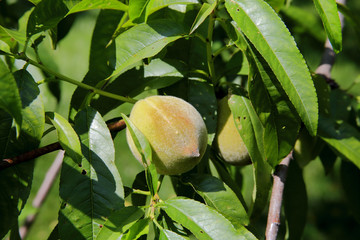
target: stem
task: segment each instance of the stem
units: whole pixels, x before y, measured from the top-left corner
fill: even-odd
[[[72,84],[77,85],[77,86],[91,91],[96,94],[111,98],[125,102],[131,103],[135,103],[137,101],[136,100],[129,97],[124,97],[119,95],[104,91],[95,87],[86,84],[75,80],[52,70],[41,64],[27,57],[23,54],[21,55],[12,55],[14,58],[26,61],[30,64],[35,66],[52,75],[53,75],[59,79]]]
[[[215,16],[213,11],[210,15],[209,19],[208,30],[208,34],[206,40],[206,41],[207,61],[209,70],[210,78],[214,84],[215,78],[214,57],[212,53],[212,38],[215,20]]]
[[[146,191],[137,189],[133,189],[133,193],[138,194],[149,196],[151,196],[151,195],[150,191]]]
[[[287,175],[288,167],[292,158],[293,160],[292,150],[281,162],[277,167],[273,175],[273,185],[271,197],[267,222],[266,232],[265,237],[266,235],[266,240],[276,240],[278,231],[280,224],[280,216],[282,203],[283,193],[285,182]]]

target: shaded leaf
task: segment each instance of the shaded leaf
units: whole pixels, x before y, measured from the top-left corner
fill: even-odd
[[[297,48],[294,40],[291,36],[285,25],[277,15],[271,8],[271,7],[261,0],[248,1],[242,0],[227,0],[225,5],[230,14],[242,31],[263,57],[269,65],[300,116],[311,135],[316,135],[318,122],[318,109],[316,93],[309,71],[302,56]]]
[[[117,211],[115,211],[109,216],[104,225],[100,231],[97,237],[99,239],[106,239],[110,240],[113,239],[117,239],[125,232],[131,227],[144,215],[144,211],[141,209],[137,207],[129,206],[130,207],[125,207]]]
[[[116,69],[111,76],[117,75],[133,64],[145,58],[154,56],[158,53],[168,44],[184,36],[185,34],[185,29],[180,23],[165,19],[158,20],[155,20],[151,22],[137,25],[124,32],[115,39],[116,47]]]
[[[94,239],[99,233],[107,218],[115,211],[124,207],[124,191],[121,179],[115,164],[115,151],[113,142],[108,128],[100,115],[93,109],[88,107],[78,113],[75,119],[75,130],[81,140],[83,158],[81,164],[77,164],[67,156],[65,156],[61,171],[60,182],[60,196],[62,200],[59,215],[59,234],[62,239]]]
[[[13,157],[38,147],[43,133],[45,123],[44,108],[41,97],[39,95],[40,92],[38,86],[32,78],[30,74],[24,70],[20,70],[14,73],[22,104],[22,123],[20,135],[17,139],[15,127],[12,127],[12,117],[7,113],[0,109],[0,155],[1,159]],[[0,186],[1,190],[0,199],[0,230],[0,239],[17,223],[19,215],[25,204],[30,193],[33,175],[34,161],[29,161],[1,171],[0,178]]]
[[[29,18],[27,26],[27,38],[37,33],[56,27],[59,22],[64,18],[68,11],[68,9],[65,4],[61,1],[55,0],[43,0],[37,4],[35,8],[32,12]]]
[[[205,200],[206,204],[212,207],[224,216],[234,225],[236,229],[248,224],[249,222],[249,218],[246,211],[244,207],[240,201],[230,187],[217,178],[210,175],[196,175],[194,174],[184,178],[184,181],[188,181],[198,194]]]
[[[57,130],[58,138],[60,144],[65,151],[75,162],[76,163],[80,164],[82,159],[82,155],[81,150],[80,141],[76,133],[68,121],[59,114],[54,112],[47,112],[46,115]]]
[[[342,49],[342,32],[340,20],[338,13],[337,5],[335,0],[314,0],[314,4],[319,14],[325,28],[325,30],[333,48],[335,53],[339,53]]]
[[[17,135],[19,136],[22,122],[22,104],[17,84],[13,75],[9,70],[1,58],[0,60],[0,107],[10,114],[15,120],[16,124]]]
[[[109,76],[114,70],[110,60],[115,58],[115,44],[108,45],[115,31],[122,16],[122,12],[111,10],[101,10],[97,18],[91,41],[90,55],[89,60],[89,70],[83,80],[83,83],[93,86],[100,84],[100,89],[107,82],[100,82]],[[92,96],[90,92],[84,89],[78,87],[72,95],[70,111],[70,119],[73,120],[77,112],[82,106],[88,102],[88,98]],[[97,107],[101,112],[99,113],[103,114],[102,107]],[[103,104],[103,106],[107,106],[107,104]]]
[[[301,239],[305,226],[307,219],[307,214],[308,204],[306,188],[301,169],[298,165],[296,161],[291,161],[288,170],[284,191],[284,205],[286,220],[287,221],[288,235],[287,233],[289,239]]]
[[[360,169],[360,158],[359,160],[360,152],[360,134],[358,130],[347,123],[343,122],[336,121],[332,119],[321,116],[319,120],[319,136],[328,144],[334,149],[335,149],[337,154],[341,156],[346,158],[352,162]]]
[[[152,162],[152,149],[150,144],[144,135],[137,128],[126,115],[122,114],[121,114],[126,124],[127,128],[136,147],[142,158],[143,165],[145,166],[145,170],[146,178],[149,189],[153,197],[156,193],[158,188],[157,185],[158,184],[157,173],[155,166]]]
[[[355,166],[351,163],[345,160],[342,160],[341,165],[341,181],[345,194],[347,201],[348,206],[352,215],[354,215],[355,219],[360,223],[360,204],[359,206],[360,198],[360,186],[355,183],[360,183],[360,170]]]
[[[213,209],[199,202],[189,199],[174,198],[164,201],[157,205],[161,208],[175,221],[181,224],[187,228],[199,239],[230,239],[256,239],[244,226],[240,229],[236,230],[230,222],[223,216]]]
[[[128,6],[121,2],[116,0],[84,0],[80,2],[73,6],[67,14],[68,15],[79,12],[96,9],[109,9],[121,11],[127,11],[128,7]]]
[[[137,239],[141,236],[147,234],[149,231],[149,219],[141,219],[138,221],[130,227],[129,231],[120,239],[124,240],[130,240]]]

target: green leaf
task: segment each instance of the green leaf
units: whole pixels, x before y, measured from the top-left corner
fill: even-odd
[[[60,195],[62,202],[59,214],[59,234],[62,239],[94,239],[100,232],[107,218],[114,212],[124,207],[124,192],[122,182],[118,171],[115,164],[115,153],[114,144],[108,128],[100,115],[93,108],[88,107],[78,113],[75,119],[75,125],[74,129],[79,136],[81,142],[83,158],[81,164],[77,164],[67,156],[65,156],[61,171],[60,182]]]
[[[92,35],[90,52],[89,63],[89,70],[83,80],[83,83],[93,86],[100,84],[99,88],[102,88],[106,82],[102,82],[102,80],[108,77],[114,70],[110,63],[111,59],[115,58],[115,44],[108,45],[120,21],[122,16],[121,12],[112,10],[101,10],[97,18],[95,27]],[[84,89],[77,87],[72,97],[70,111],[70,119],[73,120],[77,112],[84,104],[88,104],[88,96],[92,97],[91,93]],[[107,104],[103,104],[102,106],[107,106]],[[95,109],[103,109],[99,107]]]
[[[328,144],[334,149],[336,150],[337,154],[342,157],[346,158],[355,164],[360,169],[360,133],[358,130],[347,123],[346,122],[336,121],[332,119],[320,116],[319,123],[319,136]]]
[[[59,114],[58,113],[48,112],[46,115],[57,130],[58,138],[60,144],[65,151],[75,162],[76,163],[80,164],[82,160],[82,155],[80,142],[78,137],[76,133],[68,121]]]
[[[246,211],[244,207],[236,195],[231,189],[231,188],[217,178],[209,175],[190,175],[183,180],[189,182],[194,189],[205,201],[207,205],[215,209],[230,221],[235,227],[237,229],[249,223],[249,218]]]
[[[297,48],[294,40],[291,36],[285,25],[271,7],[261,0],[248,1],[242,0],[227,0],[225,5],[231,16],[242,31],[268,63],[283,88],[309,131],[312,135],[316,135],[317,131],[318,117],[318,109],[316,93],[309,71],[302,56]]]
[[[228,33],[228,34],[238,47],[244,51],[250,65],[258,70],[253,69],[255,72],[255,81],[257,81],[258,73],[260,75],[271,101],[271,110],[263,102],[262,96],[267,96],[264,92],[263,85],[259,82],[250,82],[249,89],[249,93],[255,109],[259,115],[262,122],[265,127],[264,137],[265,143],[265,154],[269,161],[268,161],[271,166],[277,165],[281,159],[288,155],[295,143],[300,126],[300,120],[294,108],[270,67],[254,47],[247,40],[239,30],[239,29],[226,22],[222,24]],[[276,150],[272,148],[278,143],[277,158],[275,160]],[[276,143],[268,143],[269,139],[274,138],[277,134],[277,140],[271,140]],[[273,128],[276,127],[276,134],[274,133]],[[274,118],[275,126],[273,124],[272,118]],[[274,156],[269,158],[272,154]]]
[[[150,144],[144,135],[137,128],[126,115],[122,114],[121,114],[131,135],[131,137],[138,151],[141,155],[143,164],[144,164],[147,183],[149,188],[152,195],[153,196],[157,193],[158,185],[157,187],[158,182],[157,173],[155,166],[152,162],[152,149]]]
[[[254,194],[255,198],[252,206],[249,212],[249,216],[253,217],[255,216],[259,216],[265,207],[267,203],[269,193],[271,184],[271,167],[265,160],[263,141],[263,127],[249,99],[242,95],[237,95],[233,94],[228,101],[235,123],[248,151],[254,167],[254,179],[255,183]]]
[[[1,159],[10,158],[34,149],[38,147],[43,133],[45,123],[44,108],[38,86],[28,72],[24,70],[20,70],[14,73],[22,104],[22,122],[20,136],[16,138],[16,132],[15,127],[12,127],[12,117],[7,113],[0,109],[0,155]],[[31,186],[33,177],[34,161],[29,161],[17,165],[7,169],[2,170],[0,176],[0,186],[2,193],[0,196],[0,223],[0,239],[17,223],[19,215],[25,204],[30,193]]]
[[[337,5],[335,0],[314,0],[314,4],[319,14],[325,28],[325,30],[333,48],[335,52],[335,53],[339,53],[342,49],[342,32],[340,20],[338,12]]]
[[[187,66],[181,61],[173,59],[166,59],[162,60],[157,58],[152,60],[149,64],[141,66],[139,69],[131,69],[122,74],[108,85],[106,86],[105,90],[114,93],[125,96],[134,97],[145,91],[167,87],[176,83],[184,78],[187,74]],[[104,97],[100,97],[97,99],[92,101],[92,106],[97,109],[103,114],[104,114],[117,107],[124,102]]]
[[[89,10],[100,9],[109,9],[121,11],[127,11],[128,7],[128,6],[121,2],[116,0],[83,0],[72,7],[68,13],[65,15],[69,15],[75,13]]]
[[[133,27],[121,34],[115,39],[116,47],[116,69],[111,76],[117,75],[133,64],[145,58],[154,56],[158,53],[168,44],[184,36],[186,32],[182,24],[166,19],[161,19],[159,20],[155,20],[151,22],[140,24]]]
[[[230,222],[223,216],[219,213],[213,209],[199,202],[189,199],[174,198],[164,201],[157,205],[161,208],[175,221],[181,224],[188,229],[200,240],[205,239],[211,239],[215,240],[220,239],[256,239],[244,226],[240,229],[236,230]]]
[[[138,221],[130,227],[129,231],[120,238],[123,240],[130,240],[137,239],[141,236],[149,233],[149,219],[141,219]]]
[[[22,122],[22,104],[17,84],[13,75],[8,69],[5,63],[0,58],[0,107],[10,114],[14,118],[16,123],[17,134],[19,136]]]
[[[200,4],[200,1],[198,0],[159,0],[150,0],[147,7],[147,15],[149,15],[163,8],[167,7],[171,5],[175,5],[181,4],[185,5],[194,4]]]
[[[104,226],[103,227],[100,231],[97,237],[99,239],[106,239],[110,240],[114,239],[115,240],[117,239],[131,227],[144,215],[144,211],[138,207],[130,206],[129,207],[125,207],[117,211],[114,211],[108,218],[105,222]]]
[[[26,40],[26,36],[20,32],[18,31],[9,29],[2,26],[0,26],[0,37],[1,41],[7,44],[10,49],[10,50],[14,49],[17,43],[24,45]],[[4,50],[3,46],[1,49]],[[9,52],[7,51],[6,51],[4,52]]]
[[[42,0],[35,8],[32,12],[29,18],[27,26],[27,37],[30,37],[35,34],[52,28],[56,27],[59,22],[64,18],[68,11],[68,9],[65,4],[61,1],[55,0]]]
[[[215,94],[213,85],[205,81],[197,80],[189,80],[188,84],[188,102],[192,104],[199,112],[203,118],[208,132],[208,144],[211,145],[215,136],[217,120],[217,102]]]
[[[285,0],[264,0],[277,12],[279,12],[282,7],[284,6]]]
[[[211,3],[213,4],[203,3],[203,4],[197,15],[193,24],[190,30],[190,33],[188,34],[192,34],[205,20],[214,10],[217,4],[217,2],[216,0]]]
[[[287,223],[288,233],[289,239],[301,239],[306,224],[307,218],[307,208],[308,210],[307,195],[306,188],[301,169],[298,165],[296,161],[291,161],[289,166],[285,185],[284,194],[284,206],[286,219]]]
[[[58,228],[58,224],[57,224],[52,231],[47,240],[60,240]]]
[[[185,238],[178,234],[169,230],[165,229],[161,229],[160,231],[160,235],[159,240],[185,240]]]
[[[139,23],[144,21],[145,19],[146,10],[147,6],[150,1],[151,0],[129,0],[129,18],[134,22]]]
[[[351,163],[345,160],[342,160],[341,165],[341,180],[342,186],[344,190],[347,201],[348,206],[351,214],[354,215],[355,219],[360,223],[360,204],[359,206],[360,198],[360,186],[355,184],[360,182],[360,170],[355,166]]]

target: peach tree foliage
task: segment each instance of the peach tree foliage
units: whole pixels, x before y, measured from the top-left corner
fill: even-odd
[[[334,99],[348,97],[346,91],[330,91],[323,78],[311,73],[282,17],[292,9],[284,1],[246,0],[205,1],[191,0],[131,0],[127,1],[105,0],[85,1],[33,0],[16,27],[7,25],[2,20],[0,28],[0,151],[2,159],[11,158],[39,147],[42,138],[51,131],[57,131],[58,140],[66,153],[60,173],[59,198],[61,202],[57,225],[50,237],[56,239],[134,239],[147,234],[156,239],[189,239],[194,236],[199,239],[257,239],[264,235],[264,229],[256,229],[256,222],[268,205],[272,182],[271,175],[278,164],[293,149],[298,138],[304,137],[308,154],[305,158],[295,157],[294,167],[290,170],[289,185],[298,191],[286,190],[284,203],[288,234],[296,238],[301,236],[305,224],[307,204],[305,185],[300,168],[325,151],[342,158],[344,169],[349,168],[353,174],[343,176],[343,185],[349,200],[349,207],[359,220],[358,196],[351,189],[351,183],[359,175],[360,161],[359,104],[352,97],[349,103],[334,107],[337,103]],[[140,93],[178,96],[193,105],[204,119],[208,133],[208,144],[206,152],[199,165],[188,172],[171,177],[176,197],[165,199],[158,197],[163,177],[158,175],[151,161],[151,147],[146,139],[126,117],[128,112],[116,111],[118,119],[108,119],[106,114],[125,103],[135,103]],[[88,73],[81,79],[73,79],[61,74],[40,58],[38,47],[45,41],[51,41],[54,49],[72,26],[73,18],[89,12],[96,13],[96,23],[92,33]],[[252,200],[246,203],[238,177],[242,168],[231,166],[224,162],[213,146],[217,123],[217,100],[227,95],[232,115],[251,158],[254,182]],[[10,231],[16,235],[19,215],[29,197],[33,176],[34,160],[30,160],[0,171],[0,237],[4,237]],[[118,149],[106,124],[121,118],[125,119],[144,158],[144,171],[133,177],[133,186],[124,186],[115,162],[115,154]],[[76,86],[69,104],[69,117],[65,118],[56,112],[45,112],[47,102],[43,101],[41,84],[50,85],[62,81]],[[323,24],[324,29],[336,53],[342,50],[342,36],[337,4],[333,1],[314,0],[314,5]],[[30,65],[39,68],[45,81],[38,80],[28,69]],[[339,114],[336,108],[348,108],[352,114]],[[330,160],[322,159],[326,167],[331,168]]]

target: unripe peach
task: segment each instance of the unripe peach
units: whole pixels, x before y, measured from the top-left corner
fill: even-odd
[[[228,102],[228,96],[218,101],[218,116],[217,129],[215,139],[215,146],[222,157],[227,163],[234,165],[245,165],[250,163],[250,159],[248,151],[238,131],[234,121],[233,116],[229,107]]]
[[[152,148],[152,160],[156,167],[158,173],[162,174],[171,175],[180,174],[190,170],[198,164],[205,152],[207,144],[207,130],[204,122],[199,112],[189,103],[179,98],[171,96],[151,96],[137,102],[134,106],[130,114],[130,119],[137,128],[142,132],[149,142]],[[128,130],[126,132],[128,144],[135,157],[141,162],[141,156],[138,151]]]

